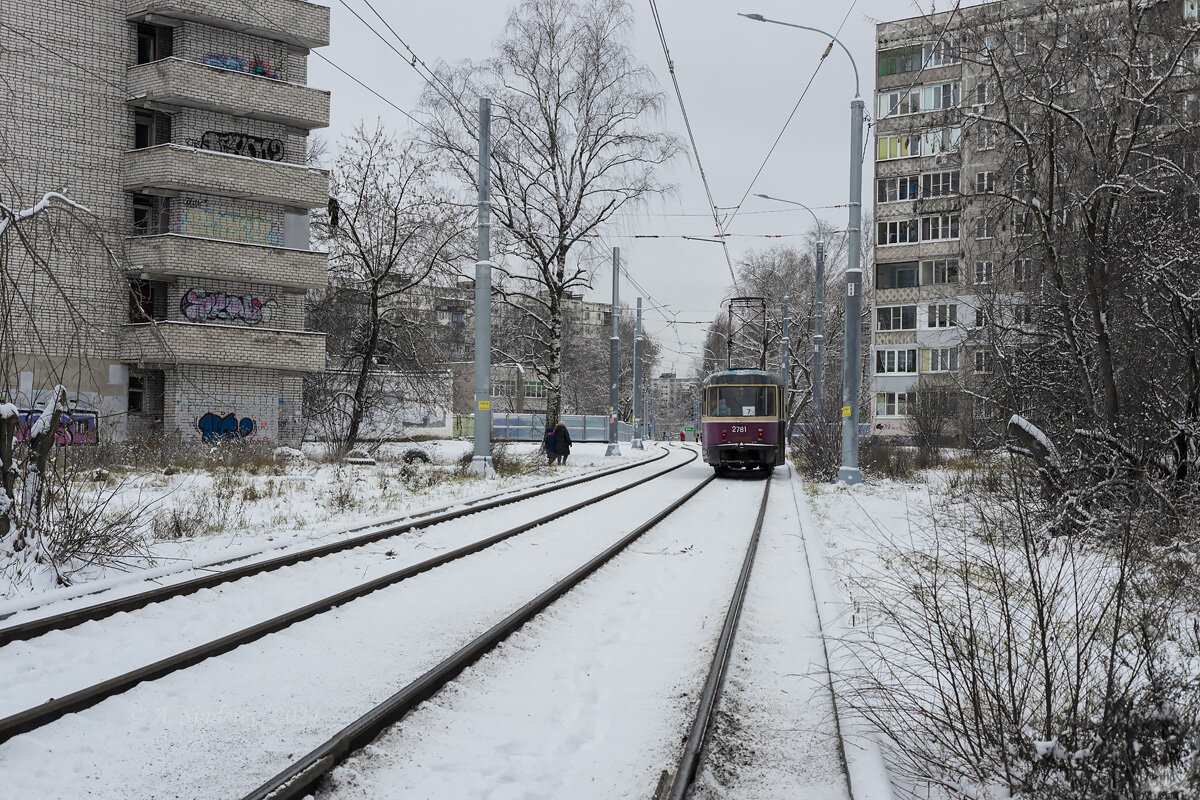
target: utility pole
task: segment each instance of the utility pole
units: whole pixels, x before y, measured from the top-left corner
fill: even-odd
[[[475,279],[475,365],[474,388],[475,409],[474,414],[474,449],[470,473],[489,477],[495,473],[490,450],[491,431],[490,384],[491,350],[491,270],[493,266],[490,255],[490,98],[479,98],[478,212],[478,237]]]
[[[609,439],[605,456],[619,456],[617,415],[618,405],[618,366],[619,324],[619,247],[614,246],[612,272],[613,278],[611,316],[610,358],[610,396],[609,419]]]
[[[638,297],[636,303],[636,321],[634,351],[633,400],[633,436],[632,449],[639,450],[643,449],[642,436],[643,413],[642,388],[642,351],[643,347],[642,318],[642,298]]]
[[[825,255],[823,241],[818,241],[816,248],[815,320],[815,330],[813,340],[812,390],[812,400],[817,420],[819,421],[822,407],[823,377],[823,328],[824,262]]]
[[[790,386],[789,337],[790,316],[789,311],[789,296],[785,293],[782,303],[783,322],[782,326],[781,369],[783,384],[783,407],[779,413],[784,422],[784,432],[785,438],[788,432],[790,416],[788,412],[788,403]]]
[[[864,102],[857,94],[851,103],[852,118],[850,142],[850,191],[848,237],[848,260],[846,274],[845,336],[842,420],[842,463],[837,478],[849,486],[862,483],[858,460],[858,424],[861,364],[860,348],[862,275],[861,264],[861,193]]]

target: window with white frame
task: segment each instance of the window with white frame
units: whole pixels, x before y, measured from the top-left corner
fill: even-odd
[[[987,57],[996,49],[996,36],[993,34],[987,34],[983,36],[980,51],[981,56]]]
[[[959,82],[948,82],[940,84],[921,87],[921,105],[923,111],[933,111],[959,107],[961,100]]]
[[[924,112],[943,110],[958,107],[961,101],[961,93],[960,84],[954,81],[940,84],[892,91],[879,92],[877,100],[878,118],[909,115]]]
[[[918,220],[891,220],[878,222],[878,237],[877,244],[882,246],[889,245],[915,243],[919,241],[918,233],[919,229]]]
[[[881,203],[914,200],[918,197],[918,186],[919,178],[915,175],[877,179],[877,202]]]
[[[543,398],[547,396],[546,388],[541,381],[523,381],[523,390],[525,398]]]
[[[920,112],[921,93],[919,89],[906,89],[896,91],[880,92],[877,101],[877,113],[879,118],[912,114]]]
[[[879,136],[877,140],[877,161],[883,161],[920,155],[920,139],[907,136]]]
[[[997,133],[994,127],[989,125],[978,128],[978,134],[975,146],[977,150],[983,151],[995,149],[997,145]]]
[[[943,39],[932,45],[926,45],[925,54],[925,62],[928,67],[936,67],[957,64],[961,61],[957,49],[952,42]]]
[[[953,127],[924,132],[920,137],[920,151],[914,154],[927,156],[945,153],[957,152],[961,137],[961,127]]]
[[[983,328],[986,322],[986,314],[982,308],[973,308],[972,323],[972,327],[977,328]]]
[[[976,85],[975,90],[975,105],[986,105],[992,103],[995,98],[995,90],[994,85],[991,80],[986,80]]]
[[[921,217],[921,241],[928,241],[951,240],[959,238],[959,214],[953,213],[925,217]]]
[[[908,416],[909,393],[876,393],[876,417]]]
[[[945,328],[957,326],[957,309],[958,307],[956,303],[935,303],[927,305],[927,328]]]
[[[975,193],[992,193],[995,189],[995,173],[992,171],[978,171],[975,176]]]
[[[1017,286],[1022,287],[1028,286],[1033,283],[1035,270],[1034,260],[1031,258],[1018,258],[1014,264],[1014,282]]]
[[[1034,325],[1033,312],[1033,305],[1023,303],[1015,305],[1015,320],[1017,325],[1028,327]]]
[[[931,372],[954,372],[958,370],[959,366],[958,348],[933,348],[927,351],[929,356],[928,363],[928,370]]]
[[[940,172],[926,174],[921,177],[923,196],[927,198],[954,195],[959,192],[959,175],[957,171],[942,171]]]
[[[921,285],[946,284],[957,284],[959,280],[959,265],[957,260],[949,259],[941,259],[921,262]]]
[[[978,350],[973,353],[974,363],[974,372],[980,374],[991,374],[994,370],[994,353],[984,350]]]
[[[1034,217],[1032,211],[1018,211],[1014,213],[1014,235],[1019,236],[1031,236],[1034,232]]]
[[[1200,0],[1184,0],[1183,7],[1183,16],[1185,21],[1194,22],[1200,21]]]
[[[1013,176],[1013,190],[1019,192],[1026,192],[1030,190],[1032,184],[1031,179],[1031,174],[1028,165],[1023,165],[1015,170]]]
[[[876,329],[880,331],[911,330],[916,330],[917,305],[907,305],[905,306],[886,306],[877,308]]]
[[[982,216],[976,218],[973,222],[975,239],[981,240],[994,238],[996,231],[996,218],[989,216]]]
[[[993,280],[993,261],[983,260],[974,262],[974,267],[973,276],[975,284],[990,284]]]
[[[1018,55],[1027,53],[1029,48],[1027,32],[1022,31],[1014,31],[1012,39],[1012,45],[1013,53]]]
[[[917,349],[877,349],[876,354],[876,374],[917,374]]]

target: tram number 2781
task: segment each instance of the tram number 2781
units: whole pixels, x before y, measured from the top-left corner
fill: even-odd
[[[747,426],[741,425],[732,425],[730,430],[734,433],[747,433]]]

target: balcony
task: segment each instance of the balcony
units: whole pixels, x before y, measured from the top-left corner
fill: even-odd
[[[301,0],[255,0],[254,5],[218,0],[128,0],[126,4],[128,21],[170,25],[188,21],[262,37],[309,49],[329,45],[330,12],[328,7]]]
[[[302,290],[324,287],[327,283],[327,253],[177,234],[158,235],[127,238],[125,252],[129,269],[148,281],[174,277],[208,278],[276,286]]]
[[[123,362],[145,365],[164,365],[191,364],[280,370],[289,373],[308,373],[322,371],[325,367],[325,334],[316,332],[168,321],[123,325],[120,341],[120,357]]]
[[[168,195],[186,191],[302,208],[323,207],[328,201],[328,173],[305,166],[250,158],[170,144],[125,152],[123,189],[148,194]]]
[[[197,108],[234,116],[274,122],[305,130],[327,127],[329,123],[330,96],[328,92],[297,84],[177,58],[169,58],[130,67],[128,71],[128,103],[140,107]]]

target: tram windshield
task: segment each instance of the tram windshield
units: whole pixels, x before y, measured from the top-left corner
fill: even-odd
[[[777,386],[713,386],[706,390],[704,415],[711,417],[755,417],[776,416]]]

